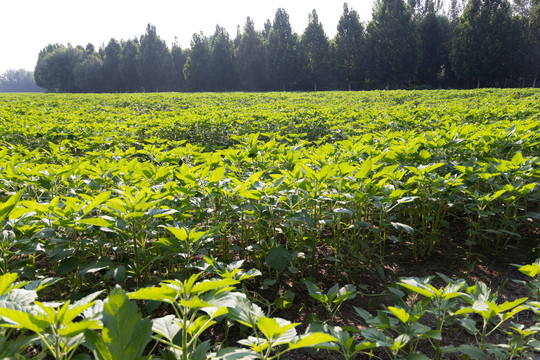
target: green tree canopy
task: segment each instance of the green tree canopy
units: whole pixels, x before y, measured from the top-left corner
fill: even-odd
[[[527,34],[528,32],[527,38],[528,37],[530,44],[530,56],[529,65],[534,77],[533,81],[532,86],[535,87],[540,73],[540,0],[533,0],[533,2],[529,16],[529,24]]]
[[[149,91],[159,91],[161,86],[162,90],[172,87],[172,81],[175,77],[172,56],[166,44],[157,34],[156,27],[148,23],[146,30],[146,34],[141,37],[140,43],[141,63],[141,71],[142,83],[145,89]]]
[[[192,91],[210,91],[211,81],[209,70],[211,50],[208,38],[202,33],[197,34],[193,34],[191,42],[191,49],[185,65],[183,72],[186,80],[187,88]]]
[[[363,80],[365,72],[365,60],[364,56],[365,46],[365,40],[364,27],[360,21],[358,13],[354,10],[350,10],[346,2],[343,6],[343,13],[338,23],[336,36],[334,40],[334,58],[337,75],[339,80],[346,83],[350,91],[355,83],[358,87]]]
[[[268,38],[268,67],[271,86],[275,90],[285,90],[294,80],[296,72],[296,44],[297,40],[293,33],[289,20],[289,16],[284,9],[279,8],[276,12],[272,26]]]
[[[462,16],[454,30],[451,55],[452,67],[457,76],[463,80],[475,80],[479,88],[482,81],[499,79],[509,72],[516,44],[509,3],[505,0],[470,0],[467,5]]]
[[[263,40],[263,36],[255,30],[253,21],[248,16],[236,53],[236,64],[242,89],[250,91],[265,90],[267,85],[267,70],[265,62],[265,46]]]
[[[185,90],[185,80],[183,70],[189,54],[189,49],[183,50],[176,40],[174,41],[171,51],[171,55],[173,60],[174,72],[176,76],[173,82],[173,90]]]
[[[102,90],[103,86],[103,74],[102,70],[103,66],[103,62],[97,53],[87,53],[85,59],[76,64],[73,70],[73,73],[75,84],[78,90],[82,92],[98,92]]]
[[[419,54],[418,48],[419,43],[415,25],[410,9],[406,5],[403,0],[381,0],[378,6],[374,11],[372,19],[367,28],[367,35],[371,56],[370,65],[372,70],[372,74],[380,83],[385,84],[388,89],[392,83],[403,84],[412,80],[414,76],[418,64]]]
[[[236,89],[236,84],[237,80],[236,71],[234,64],[234,46],[226,30],[218,25],[213,36],[211,38],[211,54],[210,58],[209,71],[211,75],[213,84],[212,89],[220,91]]]
[[[124,45],[120,54],[119,63],[120,80],[125,90],[132,92],[139,91],[142,86],[142,81],[141,76],[142,72],[141,55],[139,48],[139,44],[137,39],[132,40],[128,40]]]
[[[329,59],[329,42],[321,23],[319,22],[317,13],[314,9],[309,15],[309,22],[301,38],[301,42],[300,44],[302,56],[302,63],[306,74],[311,84],[312,87],[316,92],[318,83],[319,85],[328,77]]]
[[[38,60],[34,73],[34,77],[37,85],[51,92],[78,92],[80,91],[76,84],[74,74],[74,70],[77,64],[81,62],[85,59],[86,55],[85,49],[81,47],[73,47],[69,44],[67,47],[63,46],[54,47],[54,49],[48,47],[43,51]]]
[[[40,92],[44,90],[37,86],[34,79],[34,75],[32,71],[28,71],[24,69],[20,69],[16,70],[10,69],[0,75],[0,92]]]
[[[428,84],[432,86],[436,86],[440,75],[447,74],[449,69],[449,56],[451,40],[451,30],[450,23],[446,17],[441,15],[436,14],[434,5],[431,4],[426,14],[418,20],[418,27],[420,42],[420,60],[417,75],[417,80],[422,84]]]
[[[105,83],[105,87],[106,91],[112,92],[119,91],[123,88],[121,81],[120,71],[119,67],[120,57],[122,50],[122,45],[116,39],[112,38],[104,49],[103,52],[103,75]]]

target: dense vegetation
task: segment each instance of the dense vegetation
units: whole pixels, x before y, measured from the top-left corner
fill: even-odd
[[[248,17],[244,26],[233,39],[219,24],[211,36],[195,32],[189,49],[182,49],[176,42],[170,49],[158,35],[155,27],[149,24],[144,35],[133,39],[118,41],[114,38],[96,51],[95,45],[79,46],[50,44],[41,51],[35,70],[36,84],[49,91],[67,92],[208,91],[327,90],[401,88],[491,87],[535,87],[540,64],[540,2],[536,0],[513,0],[513,6],[506,0],[468,0],[462,13],[458,1],[414,0],[381,0],[376,2],[371,20],[367,25],[360,22],[358,13],[345,5],[333,40],[327,37],[315,10],[307,16],[309,21],[302,35],[292,32],[287,11],[278,9],[272,22],[268,19],[262,31],[256,30],[253,21]]]
[[[321,348],[310,357],[356,358],[435,358],[458,353],[477,359],[516,357],[538,351],[539,322],[530,317],[540,309],[540,262],[533,263],[535,249],[523,246],[538,238],[540,211],[540,90],[479,90],[473,91],[230,94],[10,95],[0,96],[0,227],[0,357],[19,359],[38,356],[60,359],[136,359],[149,357],[165,359],[274,359],[300,348]],[[405,277],[381,290],[362,285],[369,276],[385,276],[392,271],[387,262],[390,256],[425,262],[450,240],[469,254],[480,251],[494,257],[516,247],[532,257],[521,271],[529,276],[530,297],[502,298],[484,283],[440,275],[444,281]],[[373,290],[393,297],[375,309],[358,307],[348,324],[338,319],[342,302],[373,296]],[[301,306],[312,315],[298,320],[286,312],[305,293],[315,301]],[[456,342],[451,334],[464,331],[472,335],[465,343]]]
[[[33,72],[22,69],[16,70],[11,69],[0,75],[0,92],[43,92],[44,90],[36,85],[34,78]]]

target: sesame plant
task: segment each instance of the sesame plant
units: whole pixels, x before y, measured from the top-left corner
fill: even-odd
[[[538,236],[540,213],[539,91],[535,89],[481,89],[473,91],[428,91],[229,94],[8,94],[0,96],[0,265],[4,292],[0,301],[0,357],[108,358],[284,358],[307,346],[334,357],[410,358],[443,358],[445,353],[458,352],[472,358],[509,356],[524,357],[537,352],[536,325],[519,323],[520,315],[538,312],[538,274],[535,263],[522,267],[532,300],[498,299],[490,286],[442,277],[446,285],[433,285],[434,278],[392,279],[396,257],[422,263],[443,255],[448,243],[466,251],[468,260],[478,253],[497,258],[514,249],[535,255],[529,244]],[[363,281],[376,278],[396,285],[380,292],[400,298],[368,311],[357,310],[358,329],[336,321],[344,303],[353,303],[370,295]],[[329,318],[310,324],[293,318],[304,295]],[[447,344],[445,334],[457,327],[471,335],[469,344]],[[123,333],[117,330],[135,324],[141,330]],[[433,318],[436,323],[427,326],[425,318]]]

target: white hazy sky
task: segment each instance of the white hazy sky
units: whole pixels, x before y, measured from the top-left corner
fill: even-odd
[[[39,51],[49,43],[56,43],[78,45],[94,44],[97,49],[112,38],[125,40],[143,35],[148,23],[156,26],[158,35],[170,46],[176,37],[183,49],[189,47],[192,34],[201,31],[208,36],[213,34],[216,24],[226,28],[232,39],[236,34],[237,24],[243,28],[247,15],[252,18],[257,29],[261,30],[266,19],[273,20],[277,8],[284,8],[289,15],[293,30],[301,35],[307,25],[309,13],[315,8],[328,36],[333,37],[336,32],[336,27],[343,10],[344,0],[204,0],[64,0],[0,0],[0,74],[9,69],[34,69]],[[357,11],[362,21],[366,22],[371,18],[372,0],[348,0],[349,8]]]

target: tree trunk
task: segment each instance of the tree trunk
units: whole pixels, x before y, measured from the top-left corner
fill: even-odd
[[[536,84],[538,76],[539,69],[537,67],[536,73],[535,73],[532,85],[533,88],[537,87],[536,86]]]
[[[481,88],[480,87],[481,81],[480,83],[480,78],[478,78],[477,83],[477,89]]]

